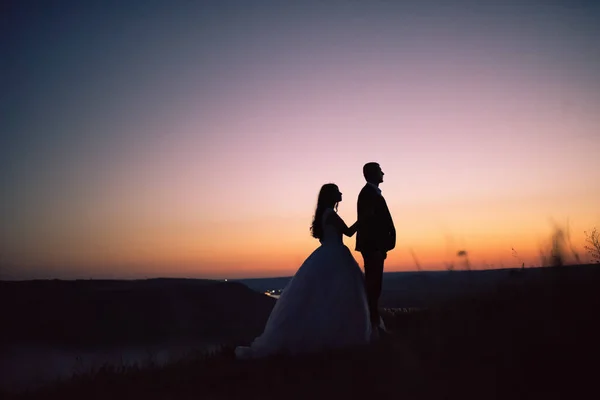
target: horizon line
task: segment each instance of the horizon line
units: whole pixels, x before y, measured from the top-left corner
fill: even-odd
[[[132,281],[168,279],[169,280],[205,280],[219,282],[233,282],[245,280],[272,279],[286,279],[291,278],[295,275],[289,275],[283,276],[278,276],[253,277],[231,278],[212,278],[192,277],[158,276],[154,277],[120,278],[97,278],[93,277],[85,278],[40,278],[18,279],[11,279],[1,278],[0,282],[17,282],[40,281],[88,281],[92,280],[105,281]],[[384,271],[383,274],[398,274],[409,273],[413,274],[420,273],[457,273],[480,272],[485,272],[505,270],[537,269],[552,268],[560,268],[555,266],[528,266],[522,267],[518,266],[512,267],[503,267],[484,269],[472,269],[468,270],[463,268],[451,270],[446,269],[430,270],[417,270],[395,271]],[[564,264],[563,267],[579,267],[600,266],[600,263],[588,263],[584,264]]]

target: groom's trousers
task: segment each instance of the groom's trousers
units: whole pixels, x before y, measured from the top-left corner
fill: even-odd
[[[384,266],[384,261],[386,257],[386,252],[361,252],[364,262],[365,286],[371,321],[372,325],[377,326],[379,325],[380,318],[378,308],[379,298],[381,294],[382,286],[382,278]]]

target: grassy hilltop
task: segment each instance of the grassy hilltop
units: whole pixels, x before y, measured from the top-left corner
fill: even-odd
[[[166,367],[110,368],[79,376],[69,381],[12,397],[38,399],[54,398],[67,399],[129,399],[133,398],[156,399],[296,398],[398,398],[411,399],[580,398],[594,383],[594,374],[600,354],[600,327],[596,323],[600,301],[600,268],[591,266],[549,268],[528,275],[528,271],[513,274],[509,279],[484,293],[473,293],[439,304],[421,312],[405,314],[386,313],[385,318],[394,335],[388,342],[373,346],[292,358],[283,357],[261,360],[235,361],[231,346],[211,356],[191,355],[186,359]]]

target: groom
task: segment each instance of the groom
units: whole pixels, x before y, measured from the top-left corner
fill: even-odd
[[[363,166],[363,175],[367,182],[359,194],[357,203],[358,227],[355,250],[361,252],[364,262],[365,283],[371,323],[374,329],[379,334],[382,330],[385,334],[385,328],[381,322],[378,310],[378,303],[381,292],[384,263],[388,252],[395,247],[396,239],[396,233],[393,221],[385,200],[378,185],[383,182],[384,174],[379,164],[374,162],[369,162]]]

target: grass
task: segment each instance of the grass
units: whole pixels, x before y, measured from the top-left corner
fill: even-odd
[[[600,269],[590,269],[584,274],[575,269],[549,268],[542,278],[529,279],[526,270],[488,293],[464,297],[419,312],[385,314],[387,326],[395,332],[388,341],[371,346],[296,357],[277,357],[261,360],[236,361],[231,347],[224,348],[212,355],[191,354],[185,359],[168,366],[105,368],[75,377],[71,380],[19,395],[4,394],[3,398],[44,399],[129,399],[133,398],[156,399],[209,399],[282,397],[287,399],[371,397],[417,399],[572,398],[586,390],[600,354],[597,343],[600,331],[595,322],[600,299],[597,288],[600,284]]]

